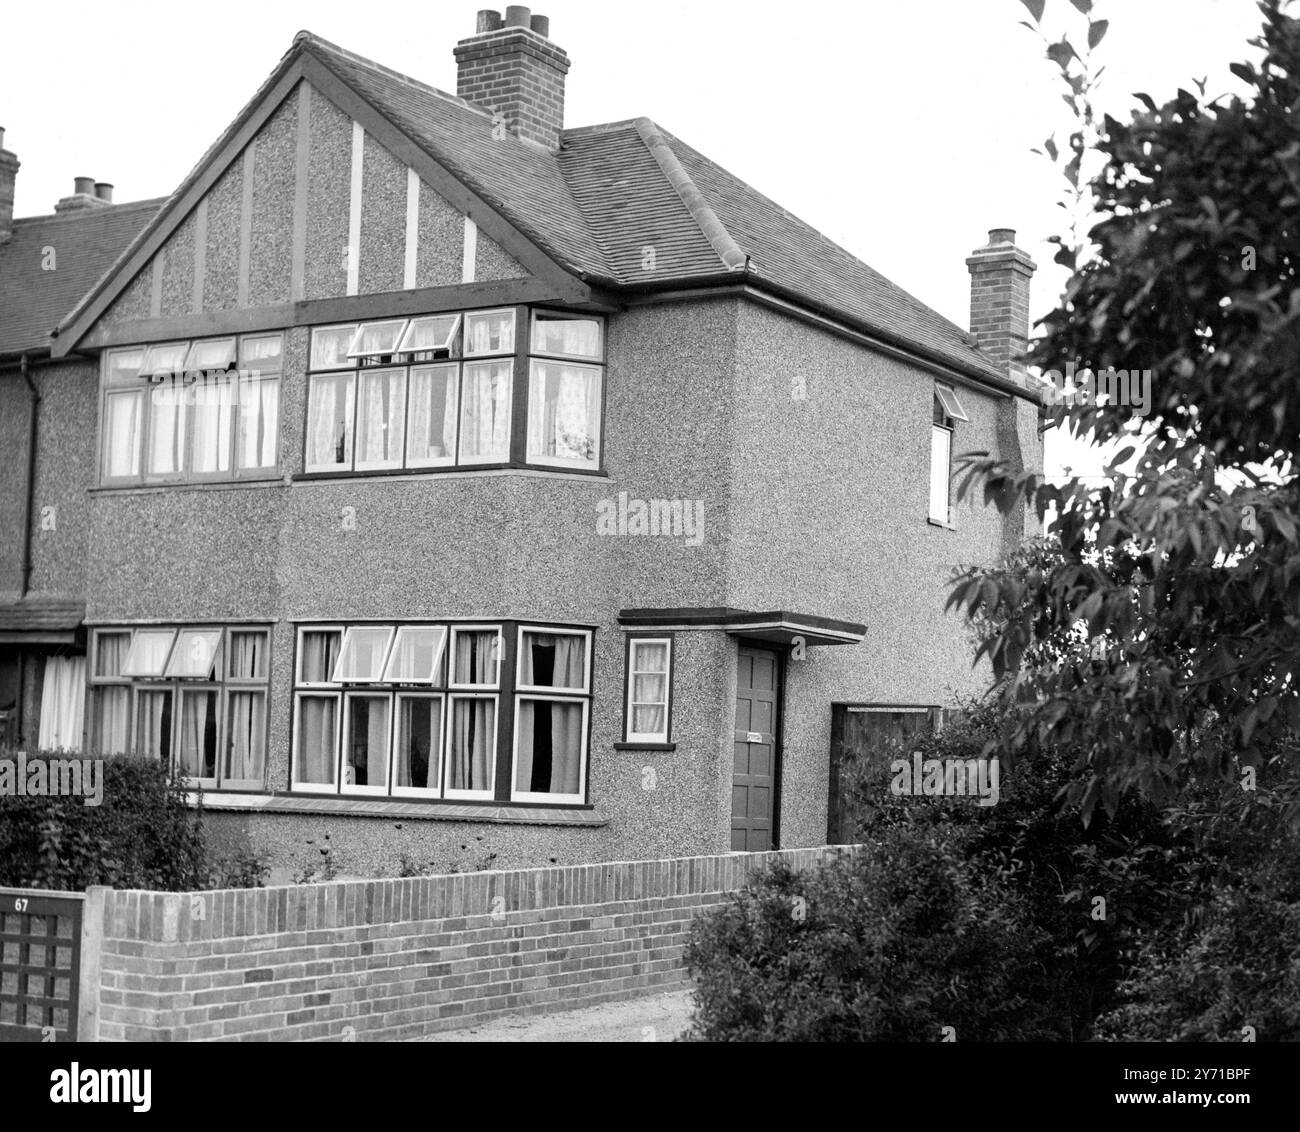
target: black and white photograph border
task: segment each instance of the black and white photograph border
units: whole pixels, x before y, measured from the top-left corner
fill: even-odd
[[[104,5],[10,12],[0,114],[0,1041],[89,1050],[87,1043],[860,1042],[1110,1050],[1092,1074],[1098,1108],[1251,1104],[1266,1046],[1300,1040],[1300,500],[1295,461],[1300,425],[1300,12],[1287,0],[968,0],[509,7],[231,3],[217,20],[136,0]],[[158,1111],[142,1081],[51,1051],[48,1104],[106,1101]]]

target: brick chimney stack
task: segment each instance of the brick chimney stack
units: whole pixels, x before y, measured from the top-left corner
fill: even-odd
[[[16,185],[16,177],[20,164],[15,154],[4,148],[4,129],[0,127],[0,243],[7,241],[12,233]]]
[[[55,212],[59,214],[105,206],[111,203],[112,185],[105,183],[96,183],[93,177],[75,177],[74,182],[74,190],[73,194],[58,201],[55,206]]]
[[[453,51],[458,63],[457,96],[500,117],[507,133],[528,139],[558,150],[563,126],[565,77],[570,65],[567,53],[549,40],[549,18],[532,14],[527,6],[509,6],[504,20],[497,10],[478,11],[476,35],[459,42]]]
[[[990,229],[988,244],[975,250],[966,261],[971,275],[971,331],[980,349],[992,358],[1017,384],[1026,384],[1024,357],[1028,343],[1030,282],[1036,266],[1027,253],[1015,245],[1015,231],[1007,228]]]

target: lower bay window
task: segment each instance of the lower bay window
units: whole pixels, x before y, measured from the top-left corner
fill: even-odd
[[[91,748],[102,755],[127,754],[157,759],[173,767],[193,785],[216,789],[264,789],[270,630],[264,627],[230,627],[150,626],[146,628],[95,629],[90,682],[92,695]]]
[[[291,788],[296,792],[508,803],[581,804],[585,802],[591,693],[591,630],[505,623],[302,625],[298,631]]]

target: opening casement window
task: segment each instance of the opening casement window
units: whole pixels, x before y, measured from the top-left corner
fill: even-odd
[[[432,800],[584,804],[591,689],[591,630],[506,624],[418,624],[390,625],[312,625],[299,628],[295,690],[292,789],[296,792],[381,795]],[[502,702],[513,705],[513,727],[502,733]]]
[[[276,471],[280,374],[282,366],[282,334],[275,333],[158,344],[106,351],[103,363],[100,483],[105,486],[125,486],[140,483],[268,478]]]
[[[262,627],[150,627],[146,629],[99,629],[94,632],[90,679],[92,696],[91,747],[99,755],[130,754],[158,759],[174,767],[193,785],[214,789],[264,790],[267,717],[269,629]]]
[[[952,449],[955,420],[970,421],[953,387],[936,383],[934,393],[931,445],[929,515],[931,521],[944,525],[952,525],[951,493]]]
[[[630,743],[669,743],[670,726],[672,638],[632,637],[628,643],[626,721],[626,741]]]
[[[430,471],[441,467],[533,466],[599,470],[604,361],[603,324],[599,319],[515,307],[314,328],[311,335],[305,473]],[[514,427],[519,406],[527,406],[527,428]],[[528,380],[527,401],[515,385]],[[530,336],[519,328],[531,324]]]

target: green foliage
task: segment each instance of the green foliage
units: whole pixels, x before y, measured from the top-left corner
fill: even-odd
[[[82,797],[0,795],[0,885],[77,891],[93,885],[175,891],[204,888],[211,882],[200,812],[185,805],[185,789],[158,761],[125,757],[103,759],[103,800],[99,806],[84,806]],[[28,761],[38,758],[63,758],[62,753],[27,754]]]
[[[1051,557],[968,571],[955,584],[949,604],[988,621],[987,649],[1004,696],[1027,709],[1000,743],[1004,755],[1070,746],[1091,775],[1079,780],[1084,814],[1131,789],[1165,802],[1186,782],[1226,775],[1235,763],[1264,767],[1265,753],[1300,730],[1300,483],[1296,478],[1300,423],[1300,283],[1295,274],[1300,235],[1300,142],[1295,123],[1300,96],[1300,22],[1265,0],[1263,35],[1252,43],[1263,58],[1231,67],[1249,94],[1211,101],[1183,89],[1162,106],[1144,94],[1127,122],[1105,117],[1093,152],[1103,164],[1087,185],[1096,217],[1087,246],[1059,241],[1074,274],[1027,360],[1045,370],[1077,366],[1152,370],[1151,415],[1137,422],[1129,407],[1103,403],[1056,404],[1052,423],[1100,442],[1128,438],[1103,487],[1076,480],[1059,487],[985,457],[971,460],[962,494],[982,480],[985,498],[1006,509],[1028,502],[1042,516],[1054,508]],[[1055,55],[1078,126],[1064,154],[1076,165],[1094,122],[1086,81],[1075,63]],[[1300,824],[1294,743],[1282,794],[1290,821]],[[1082,647],[1046,658],[1071,633]]]

